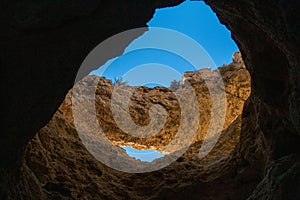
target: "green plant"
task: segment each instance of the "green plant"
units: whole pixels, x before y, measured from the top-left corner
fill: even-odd
[[[175,91],[179,89],[180,83],[179,81],[175,80],[173,80],[170,85],[170,89],[173,91]]]
[[[123,78],[121,77],[117,78],[119,77],[115,77],[113,83],[114,85],[119,86],[128,86],[128,82],[123,80]]]

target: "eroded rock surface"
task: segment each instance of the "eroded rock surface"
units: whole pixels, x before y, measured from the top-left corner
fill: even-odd
[[[3,120],[3,129],[0,142],[0,155],[3,159],[0,165],[6,168],[15,168],[26,144],[40,128],[47,124],[64,99],[67,92],[73,86],[76,74],[83,60],[93,48],[109,37],[126,30],[134,28],[145,27],[147,22],[152,18],[156,8],[175,5],[181,1],[154,1],[150,0],[144,1],[119,2],[109,1],[91,0],[87,2],[82,0],[45,2],[33,1],[24,2],[19,0],[9,1],[1,1],[0,23],[2,28],[0,33],[1,43],[0,63],[1,67],[1,87],[2,95],[6,97],[3,100],[4,109],[1,114]],[[110,59],[123,53],[124,48],[133,40],[144,33],[144,29],[123,40],[111,51],[103,52],[103,58],[99,64],[100,66]],[[91,71],[86,71],[82,74],[86,75]],[[16,80],[21,80],[21,84]]]
[[[185,73],[185,76],[193,77],[189,81],[196,91],[200,107],[200,122],[198,132],[189,150],[172,164],[160,170],[142,174],[134,174],[117,171],[110,168],[95,159],[84,147],[73,124],[71,95],[73,90],[68,93],[65,100],[48,125],[41,129],[27,147],[23,168],[27,172],[24,179],[34,179],[39,193],[32,193],[33,198],[66,199],[160,199],[168,198],[185,199],[187,194],[190,199],[198,199],[201,195],[201,199],[235,199],[246,198],[256,186],[260,176],[252,176],[254,172],[246,168],[247,162],[242,165],[231,155],[238,143],[241,127],[241,114],[244,103],[250,93],[250,77],[247,71],[243,66],[233,63],[219,69],[226,89],[227,105],[226,119],[220,139],[208,156],[203,159],[199,159],[198,154],[210,120],[210,95],[207,87],[200,75],[201,71]],[[138,149],[152,148],[158,150],[172,140],[176,134],[180,109],[174,95],[170,89],[158,87],[152,89],[145,87],[134,87],[135,91],[131,97],[130,114],[137,124],[145,124],[149,119],[148,110],[152,104],[161,104],[167,110],[168,116],[164,128],[155,136],[145,139],[136,138],[123,133],[115,122],[111,112],[111,104],[110,100],[114,85],[104,78],[93,76],[88,76],[77,84],[83,90],[94,82],[98,82],[96,93],[96,100],[97,116],[102,129],[113,144],[120,145],[128,145]],[[121,152],[117,155],[131,160],[133,168],[141,162],[130,157],[120,148]],[[112,155],[105,155],[108,159],[118,159],[121,165],[122,159]],[[213,71],[208,70],[212,74],[209,81],[217,81]],[[96,131],[87,126],[83,128],[88,131]],[[237,174],[245,178],[239,182]],[[185,90],[184,86],[177,91]],[[237,188],[243,188],[237,193]],[[83,106],[81,109],[90,109]],[[124,86],[129,88],[133,86]]]
[[[20,1],[2,1],[0,14],[1,30],[1,52],[0,56],[1,76],[1,90],[4,98],[3,109],[1,115],[4,120],[1,133],[0,152],[2,160],[0,164],[1,199],[18,194],[18,199],[35,199],[28,196],[31,195],[39,199],[43,191],[38,189],[38,182],[24,166],[20,169],[18,164],[23,163],[24,147],[37,131],[47,123],[62,102],[66,93],[72,86],[75,75],[82,60],[91,49],[101,41],[110,36],[123,30],[144,25],[153,16],[154,8],[178,4],[178,1],[147,1],[125,2],[116,4],[112,1],[98,1],[71,1],[73,3],[57,1],[49,3],[31,1],[24,3]],[[231,31],[233,38],[238,45],[251,76],[252,93],[245,105],[242,118],[242,128],[240,141],[234,155],[242,157],[238,162],[241,170],[233,170],[235,175],[227,177],[228,182],[223,182],[223,188],[216,189],[216,181],[209,186],[195,183],[189,186],[189,190],[181,193],[182,198],[186,194],[192,195],[199,192],[205,197],[208,191],[222,197],[232,185],[239,183],[240,188],[235,191],[237,196],[245,195],[243,184],[247,184],[248,180],[257,176],[256,170],[263,170],[263,166],[267,167],[265,177],[252,195],[252,199],[297,199],[299,182],[295,179],[284,179],[289,181],[275,181],[283,177],[295,177],[291,171],[297,172],[299,159],[300,111],[299,93],[300,89],[300,67],[299,0],[268,0],[264,1],[256,0],[205,0],[216,13],[221,22],[227,26]],[[46,187],[51,191],[63,189],[58,183],[50,183]],[[164,188],[160,196],[171,194],[180,197],[179,193],[174,193],[171,188]],[[286,167],[278,168],[276,163],[282,163],[287,157],[289,161]],[[249,170],[246,177],[242,175],[245,169]],[[134,185],[138,189],[141,182],[137,181]],[[90,186],[96,188],[100,186],[95,184]],[[274,182],[278,189],[272,188]],[[147,188],[143,191],[153,192]],[[233,181],[230,177],[236,177]],[[65,189],[63,193],[68,195]],[[279,173],[274,173],[279,169]]]
[[[232,36],[238,45],[246,65],[251,75],[252,94],[246,103],[243,113],[243,124],[242,128],[241,141],[236,153],[241,155],[254,166],[264,162],[266,174],[268,176],[267,172],[276,170],[277,160],[285,159],[286,156],[290,156],[294,163],[299,163],[300,125],[300,100],[299,96],[300,87],[299,83],[300,75],[300,48],[299,15],[295,10],[299,10],[300,2],[293,0],[284,1],[268,0],[263,2],[254,0],[252,1],[237,1],[227,0],[223,1],[211,0],[206,0],[207,4],[216,12],[221,22],[225,24],[232,32]],[[300,181],[294,181],[292,186],[285,182],[278,180],[277,185],[280,188],[285,188],[285,192],[280,192],[273,188],[271,193],[268,187],[258,187],[253,198],[264,199],[295,199],[299,198],[298,186]],[[281,178],[269,179],[266,176],[261,185],[273,185],[273,181]],[[286,196],[288,192],[291,196]],[[277,172],[281,174],[284,172]]]

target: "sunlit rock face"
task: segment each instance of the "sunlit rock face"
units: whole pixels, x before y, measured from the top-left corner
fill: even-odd
[[[31,193],[33,198],[102,199],[108,198],[119,199],[127,198],[134,199],[159,199],[168,198],[185,199],[187,193],[193,192],[187,196],[192,199],[198,199],[200,195],[204,199],[238,199],[247,197],[258,183],[261,172],[250,170],[238,164],[232,153],[240,138],[241,122],[241,115],[244,103],[250,93],[250,77],[248,71],[242,66],[232,63],[219,69],[225,86],[227,102],[227,108],[225,124],[219,141],[209,155],[203,159],[199,159],[198,153],[210,121],[210,96],[206,84],[200,76],[201,70],[194,72],[188,72],[184,75],[192,77],[189,81],[196,91],[198,97],[200,113],[200,122],[198,131],[189,150],[172,164],[160,170],[143,174],[134,174],[117,171],[110,168],[95,159],[84,147],[73,124],[72,105],[71,96],[73,89],[68,93],[64,101],[49,123],[41,129],[27,147],[22,169],[24,170],[24,180],[33,179],[39,192]],[[120,146],[128,145],[138,149],[145,149],[150,148],[159,150],[173,139],[176,134],[180,109],[175,97],[170,89],[159,87],[154,88],[140,87],[134,87],[135,91],[131,97],[130,114],[136,123],[142,125],[149,121],[148,110],[152,104],[160,104],[168,111],[165,125],[161,131],[153,137],[142,139],[125,134],[118,127],[112,115],[110,100],[114,85],[103,77],[87,76],[75,86],[83,90],[94,82],[98,82],[96,93],[96,104],[97,116],[102,129],[113,144]],[[139,164],[138,160],[129,157],[123,149],[119,155],[131,161],[133,167]],[[234,181],[236,173],[241,173],[244,178],[244,183]],[[210,81],[216,81],[213,71],[202,69],[211,72]],[[90,127],[83,127],[88,132],[98,132]],[[121,159],[106,154],[107,159]],[[15,190],[11,197],[19,194]],[[221,189],[222,194],[214,192]],[[234,191],[242,187],[241,191]],[[252,177],[253,172],[257,175]],[[182,87],[179,91],[186,88]],[[124,86],[129,88],[133,86]]]
[[[246,67],[241,55],[241,52],[239,51],[237,52],[235,52],[232,57],[232,60],[234,64],[239,66]]]

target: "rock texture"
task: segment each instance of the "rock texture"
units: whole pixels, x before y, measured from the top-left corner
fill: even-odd
[[[3,105],[7,105],[1,113],[3,121],[3,130],[1,136],[0,155],[3,160],[0,164],[9,168],[21,159],[22,149],[27,142],[33,137],[36,132],[48,122],[63,100],[68,90],[73,86],[76,74],[83,60],[90,51],[104,40],[120,32],[133,28],[144,27],[152,17],[156,8],[174,5],[181,1],[176,0],[167,2],[150,0],[142,2],[138,1],[120,2],[94,0],[84,1],[80,0],[70,1],[39,2],[35,1],[24,2],[18,1],[5,1],[0,2],[1,10],[0,15],[1,31],[0,35],[1,43],[0,63],[1,67],[1,89],[4,100]],[[124,48],[134,39],[144,32],[142,31],[121,42],[118,48],[104,56],[103,64],[109,59],[122,54]],[[21,80],[21,84],[15,80]]]
[[[3,95],[2,125],[0,145],[0,154],[2,159],[0,166],[1,198],[5,199],[9,193],[19,194],[19,199],[24,199],[30,194],[40,195],[41,191],[37,189],[32,190],[27,186],[35,183],[35,178],[27,176],[31,173],[23,167],[19,169],[24,153],[24,147],[40,128],[46,125],[63,100],[66,93],[72,86],[76,72],[82,60],[93,47],[106,38],[120,31],[139,26],[144,26],[151,17],[155,8],[178,4],[178,1],[141,1],[118,3],[107,1],[56,1],[49,3],[33,1],[26,2],[5,0],[0,2],[1,44],[0,62],[1,70],[1,91]],[[221,22],[231,30],[232,36],[238,45],[251,76],[252,93],[245,105],[242,118],[242,128],[240,141],[235,151],[235,155],[241,158],[237,163],[243,168],[253,172],[252,177],[256,176],[255,169],[263,170],[265,165],[265,177],[254,192],[251,198],[268,199],[299,199],[299,179],[293,178],[299,168],[299,164],[300,104],[299,96],[300,86],[300,64],[299,4],[299,0],[268,0],[264,1],[256,0],[204,0],[215,11]],[[215,183],[205,187],[194,183],[185,194],[195,194],[199,191],[204,197],[207,191],[215,191]],[[236,173],[236,178],[231,183],[246,180],[240,173]],[[172,188],[163,190],[161,194],[173,194]],[[62,188],[57,184],[49,184],[47,188]],[[240,183],[241,187],[236,193],[243,193],[243,187]],[[134,185],[138,188],[141,182],[137,181]],[[217,194],[222,195],[225,188]],[[90,187],[100,187],[96,184]]]
[[[258,187],[251,198],[266,199],[299,199],[299,194],[297,188],[299,184],[299,179],[293,179],[288,167],[284,168],[278,168],[282,161],[287,156],[291,156],[289,161],[297,166],[299,162],[300,124],[300,100],[299,95],[300,87],[299,83],[300,75],[299,67],[300,51],[300,47],[299,16],[296,11],[300,6],[299,1],[266,1],[262,2],[258,1],[234,1],[228,0],[224,1],[206,0],[207,4],[216,12],[221,22],[225,24],[231,31],[234,39],[237,43],[240,49],[247,67],[251,75],[252,89],[252,93],[244,108],[242,132],[240,146],[235,153],[240,154],[253,165],[260,165],[257,163],[265,163],[266,170],[266,177],[260,185],[269,186],[267,187]],[[290,180],[286,182],[280,181],[282,176]],[[299,167],[296,167],[295,172],[299,171]],[[270,178],[271,174],[277,178]]]
[[[24,179],[32,179],[36,184],[32,190],[39,188],[38,192],[32,193],[30,198],[61,199],[158,199],[170,198],[185,199],[188,195],[190,199],[198,199],[199,195],[204,199],[238,199],[247,197],[258,182],[259,177],[252,177],[249,171],[243,166],[238,166],[232,156],[233,151],[238,142],[241,128],[241,114],[244,103],[250,93],[250,77],[247,70],[241,65],[233,63],[219,69],[225,84],[227,101],[227,113],[223,131],[219,141],[211,153],[203,159],[198,159],[198,152],[210,120],[210,96],[206,84],[200,76],[201,71],[185,73],[185,76],[193,77],[189,81],[196,91],[200,107],[201,118],[197,135],[188,151],[174,163],[160,170],[143,174],[132,174],[113,170],[95,159],[84,147],[77,133],[73,123],[71,94],[73,90],[68,93],[63,103],[48,124],[40,130],[27,147],[23,167],[26,172]],[[170,89],[159,87],[154,88],[140,87],[134,87],[135,91],[131,98],[130,113],[137,124],[145,124],[149,119],[148,111],[151,105],[156,104],[163,105],[168,114],[167,120],[164,127],[159,133],[152,137],[144,139],[135,138],[124,133],[118,127],[112,115],[110,101],[114,85],[109,80],[95,76],[87,76],[75,86],[84,90],[94,82],[98,83],[96,94],[96,100],[97,116],[102,128],[111,142],[117,145],[128,145],[138,149],[152,148],[159,150],[173,139],[177,131],[180,109],[176,98]],[[138,161],[128,156],[123,149],[121,155],[131,160],[134,165],[139,165]],[[238,180],[232,183],[237,177],[236,173],[248,175],[242,182]],[[14,198],[18,191],[14,191],[9,198]],[[235,192],[235,187],[241,188],[243,186],[240,192]],[[217,81],[214,76],[210,76],[210,81]],[[96,132],[89,127],[85,127],[85,130]],[[188,192],[199,190],[199,193],[192,194]],[[131,85],[124,88],[133,89]],[[177,90],[185,90],[184,86]],[[217,195],[214,190],[220,190]],[[246,170],[246,173],[240,170]]]
[[[145,87],[141,87],[133,88],[135,90],[131,98],[130,111],[130,115],[135,123],[141,125],[146,125],[150,123],[149,112],[149,108],[153,105],[157,104],[162,105],[168,114],[166,122],[163,128],[160,132],[149,138],[145,139],[128,135],[121,130],[116,123],[112,114],[111,107],[111,98],[114,87],[110,81],[93,76],[89,76],[84,79],[86,82],[99,81],[96,92],[97,96],[96,103],[97,115],[100,125],[109,138],[116,144],[120,146],[125,145],[133,145],[138,149],[147,149],[152,148],[158,150],[169,143],[174,137],[178,129],[180,121],[180,105],[175,95],[169,88],[157,87],[153,89]],[[232,64],[219,69],[223,77],[226,90],[227,100],[226,116],[225,123],[223,128],[226,129],[241,113],[244,104],[250,93],[250,77],[246,69],[232,63]],[[200,125],[194,142],[202,141],[210,123],[211,113],[211,97],[207,85],[208,81],[205,82],[201,75],[202,71],[206,71],[213,75],[216,73],[206,69],[195,72],[186,72],[183,76],[190,77],[189,82],[194,89],[198,97]],[[211,76],[209,81],[216,84],[220,77]],[[184,85],[176,91],[179,95],[181,91],[187,90]],[[71,105],[70,94],[67,98],[69,102],[67,105]],[[122,94],[117,94],[117,99],[122,99]],[[188,97],[186,104],[194,100]],[[127,86],[128,90],[133,87]],[[184,129],[189,129],[189,127],[184,127]]]

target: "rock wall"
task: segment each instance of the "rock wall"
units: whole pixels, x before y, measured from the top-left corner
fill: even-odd
[[[265,163],[266,171],[266,177],[254,193],[251,199],[299,199],[298,188],[299,184],[299,179],[293,179],[294,176],[299,177],[299,163],[299,127],[300,123],[299,112],[299,88],[300,69],[299,67],[300,51],[299,16],[296,11],[300,5],[299,1],[280,1],[274,0],[262,1],[237,1],[227,0],[223,1],[207,0],[206,2],[217,14],[221,22],[225,24],[232,32],[232,36],[238,45],[240,49],[247,67],[251,75],[252,93],[245,106],[243,114],[243,121],[240,147],[235,153],[242,155],[246,160],[254,165],[258,162]],[[283,168],[279,167],[287,155],[289,162]],[[272,178],[269,176],[276,176]]]
[[[133,28],[144,27],[152,17],[156,8],[175,5],[180,2],[178,0],[170,1],[142,1],[120,2],[93,0],[87,2],[79,0],[73,1],[64,1],[40,2],[34,1],[24,2],[18,0],[14,1],[1,1],[1,51],[0,55],[1,75],[1,90],[4,97],[3,105],[7,105],[1,113],[3,121],[3,129],[0,142],[0,155],[4,161],[0,165],[14,165],[20,155],[25,144],[33,137],[36,132],[48,122],[63,100],[67,92],[73,85],[77,71],[86,55],[97,45],[109,37],[120,32]],[[104,55],[103,65],[109,59],[120,55],[129,43],[144,32],[140,32],[125,40],[119,45],[119,49],[115,49],[114,54]]]
[[[203,159],[199,159],[198,154],[210,120],[210,96],[206,84],[200,75],[201,71],[184,73],[191,77],[190,82],[198,95],[200,118],[197,135],[188,151],[174,163],[160,170],[142,174],[134,174],[117,171],[110,168],[95,159],[84,147],[73,124],[71,93],[75,90],[70,90],[61,106],[47,125],[41,129],[27,147],[23,166],[25,173],[24,180],[35,179],[34,189],[39,188],[39,193],[30,193],[31,198],[58,199],[160,199],[168,198],[185,199],[188,195],[190,199],[196,199],[200,196],[204,199],[237,199],[246,198],[258,183],[261,173],[258,169],[253,178],[253,169],[249,170],[244,165],[240,167],[232,153],[239,140],[241,125],[241,115],[244,103],[250,93],[250,77],[248,71],[240,65],[233,63],[219,69],[224,81],[227,100],[227,113],[223,131],[217,144],[211,153]],[[144,139],[137,138],[126,134],[117,126],[111,111],[111,97],[114,85],[104,78],[95,76],[87,76],[75,86],[86,91],[94,82],[98,83],[96,94],[96,102],[97,116],[102,129],[110,141],[118,146],[127,145],[139,149],[145,149],[150,148],[159,150],[171,141],[177,133],[177,126],[180,114],[180,109],[174,95],[170,89],[159,87],[155,88],[124,86],[127,90],[134,89],[130,105],[130,115],[137,124],[146,124],[149,120],[148,109],[154,104],[160,104],[167,110],[168,116],[164,128],[154,136]],[[128,156],[123,149],[121,153],[123,159],[130,159],[132,165],[139,165],[138,161]],[[97,134],[98,130],[84,125],[84,131]],[[119,159],[120,165],[123,161],[118,157],[112,157],[112,155],[106,155],[108,163],[110,159]],[[12,191],[10,198],[18,198],[18,191]],[[244,177],[243,181],[234,181],[238,172],[240,177]],[[208,81],[220,81],[215,79],[214,72],[210,71],[212,75]],[[176,91],[185,90],[184,86]],[[26,185],[28,191],[31,185]],[[123,96],[116,96],[122,100]],[[87,98],[83,95],[78,98]],[[93,112],[88,109],[87,113]],[[216,195],[215,190],[219,191]]]
[[[105,2],[94,0],[86,2],[80,1],[53,1],[49,4],[42,2],[31,1],[24,3],[20,1],[2,1],[0,16],[1,30],[0,34],[1,40],[0,60],[1,72],[1,90],[4,98],[3,107],[1,114],[3,121],[0,144],[0,154],[2,159],[0,166],[1,197],[6,198],[9,188],[14,188],[25,199],[29,193],[39,193],[39,191],[26,191],[26,185],[34,183],[34,179],[24,179],[18,188],[15,184],[17,177],[26,171],[18,168],[18,163],[22,163],[23,147],[34,135],[38,130],[46,124],[63,100],[66,93],[72,86],[75,74],[82,60],[93,47],[106,38],[123,30],[144,25],[151,18],[155,8],[178,4],[178,1],[142,1],[117,3],[110,1]],[[235,150],[236,154],[243,158],[239,162],[241,166],[246,165],[259,168],[262,164],[266,166],[265,177],[254,192],[251,198],[268,199],[299,199],[299,179],[293,179],[299,175],[299,158],[300,112],[300,105],[299,94],[300,88],[299,17],[298,11],[300,6],[298,0],[268,0],[264,1],[256,0],[206,0],[205,2],[215,11],[221,21],[231,30],[233,38],[239,46],[246,65],[251,75],[252,93],[244,108],[241,137],[239,147]],[[204,192],[215,187],[200,187],[197,191]],[[48,188],[60,188],[56,185],[50,184]],[[166,189],[162,193],[171,193],[172,189]]]

